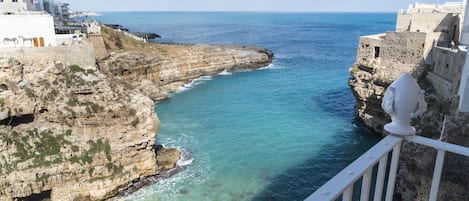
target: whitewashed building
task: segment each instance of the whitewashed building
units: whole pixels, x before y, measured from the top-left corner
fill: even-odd
[[[46,47],[57,46],[53,17],[42,10],[41,6],[43,1],[39,0],[0,0],[0,48],[31,47]]]

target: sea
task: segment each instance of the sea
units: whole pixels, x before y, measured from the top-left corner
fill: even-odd
[[[394,30],[397,16],[393,13],[320,13],[244,12],[107,12],[96,18],[101,22],[119,24],[133,31],[157,33],[163,37],[152,42],[193,44],[197,43],[258,45],[274,51],[275,56],[272,64],[258,70],[227,72],[200,78],[183,86],[167,100],[156,103],[155,108],[161,122],[161,128],[156,142],[169,147],[178,147],[186,152],[180,165],[186,165],[180,172],[127,196],[125,200],[152,201],[292,201],[304,199],[377,142],[381,138],[364,127],[354,112],[355,100],[348,85],[349,71],[355,60],[359,37]]]

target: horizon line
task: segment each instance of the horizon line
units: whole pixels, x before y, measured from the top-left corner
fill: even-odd
[[[382,13],[386,13],[390,14],[394,13],[398,14],[398,11],[344,11],[276,11],[258,10],[260,11],[252,10],[113,10],[97,11],[93,11],[89,10],[87,11],[81,10],[79,11],[72,11],[75,12],[94,12],[98,13],[115,12],[195,12],[193,13],[200,12],[211,12],[215,13],[218,12],[239,13]]]

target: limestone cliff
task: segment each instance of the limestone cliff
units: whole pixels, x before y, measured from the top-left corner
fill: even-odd
[[[348,80],[353,93],[357,100],[355,107],[356,112],[366,125],[378,133],[382,133],[384,123],[390,121],[381,108],[381,99],[387,86],[404,72],[410,73],[415,77],[421,77],[424,67],[423,58],[426,51],[426,34],[419,32],[404,32],[400,33],[394,32],[387,32],[389,33],[361,37],[359,46],[357,52],[357,58],[355,64],[350,70],[352,77]]]
[[[264,49],[252,47],[193,45],[176,45],[146,44],[122,38],[118,33],[109,32],[104,35],[104,43],[109,54],[97,64],[92,46],[86,43],[81,45],[35,49],[31,48],[4,50],[0,52],[0,200],[51,198],[53,200],[102,200],[116,195],[120,189],[128,187],[130,183],[158,173],[165,168],[174,167],[174,157],[156,159],[155,142],[160,123],[154,111],[153,100],[166,99],[174,87],[197,77],[217,73],[222,71],[249,68],[256,68],[267,65],[271,62],[272,54]],[[179,153],[170,149],[171,156],[179,157]],[[114,34],[114,41],[109,34]]]
[[[75,199],[96,200],[111,197],[120,186],[137,179],[156,173],[156,161],[153,147],[159,126],[159,122],[153,110],[153,102],[145,96],[136,92],[128,91],[125,86],[114,83],[103,74],[96,69],[93,52],[90,46],[83,45],[45,49],[26,49],[4,52],[0,60],[1,109],[0,140],[0,200],[8,200],[16,198],[34,198],[35,194],[55,200],[71,200]]]
[[[136,41],[123,35],[108,29],[104,28],[103,35],[106,45],[110,50],[110,57],[99,62],[100,69],[108,74],[126,81],[132,87],[139,89],[141,92],[154,100],[161,100],[169,97],[170,92],[174,91],[184,84],[196,78],[203,76],[216,74],[225,71],[233,71],[247,69],[253,69],[267,66],[272,62],[273,53],[266,49],[254,46],[218,45],[202,45],[198,44],[194,45],[189,44],[185,45],[177,44],[145,44],[140,41]]]

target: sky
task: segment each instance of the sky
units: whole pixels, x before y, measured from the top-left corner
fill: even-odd
[[[417,0],[62,0],[60,1],[70,3],[70,8],[74,11],[264,11],[297,12],[396,12],[401,8],[405,9],[410,4]],[[443,0],[420,0],[419,3],[443,3]],[[450,0],[453,1],[462,1],[460,0]]]

